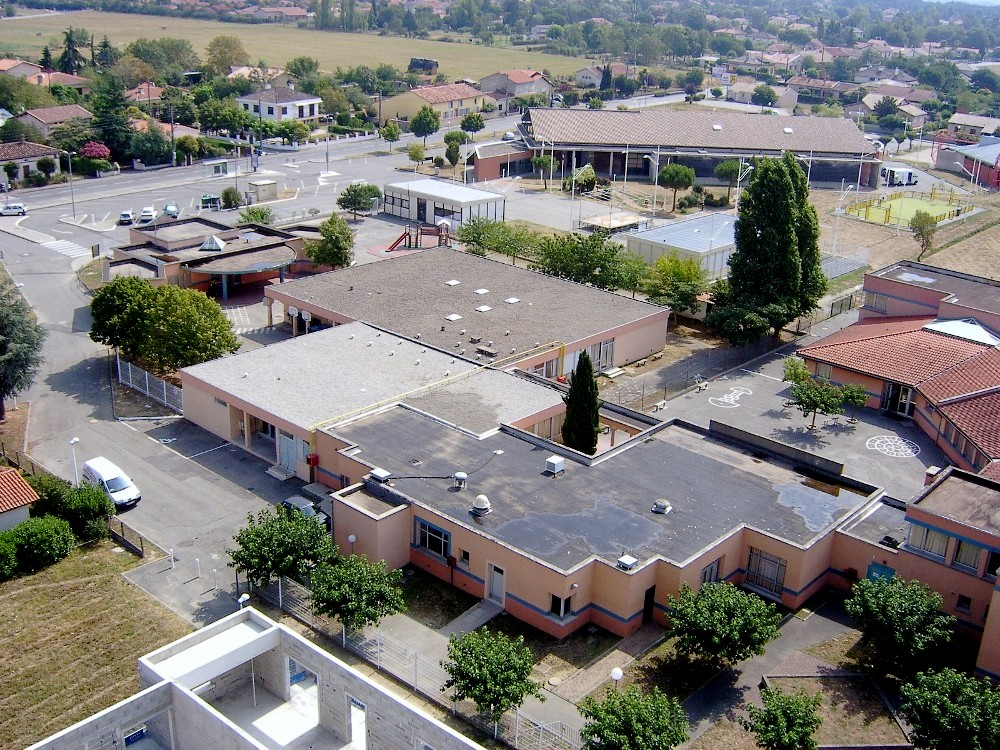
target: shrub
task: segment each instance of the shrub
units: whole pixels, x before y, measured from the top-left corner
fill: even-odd
[[[221,201],[223,209],[235,209],[242,205],[242,200],[239,192],[234,186],[228,186],[221,191]]]
[[[0,581],[8,580],[13,576],[17,568],[17,564],[16,545],[13,539],[13,535],[9,531],[0,533]]]
[[[434,167],[441,168],[445,167],[445,162],[444,158],[440,156],[436,156],[433,160]]]
[[[47,175],[39,170],[32,170],[25,179],[25,181],[29,187],[40,187],[44,186],[48,183],[48,179]]]
[[[32,516],[54,515],[61,516],[73,486],[67,481],[47,473],[40,473],[35,475],[25,476],[25,480],[39,496],[31,511]]]
[[[51,475],[41,474],[27,477],[27,482],[40,495],[31,512],[33,517],[55,516],[69,523],[74,535],[81,541],[90,541],[107,537],[106,519],[115,513],[114,504],[103,491],[96,487],[85,485],[73,487],[67,482]]]
[[[31,518],[15,526],[11,531],[16,550],[18,571],[22,573],[30,573],[49,566],[66,557],[73,548],[75,540],[70,524],[64,520],[51,515],[38,518]]]

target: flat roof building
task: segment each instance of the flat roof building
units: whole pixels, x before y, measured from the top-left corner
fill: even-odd
[[[505,199],[503,195],[441,180],[429,179],[420,179],[406,182],[384,185],[383,212],[409,220],[436,225],[443,221],[447,221],[451,228],[457,228],[474,217],[497,221],[504,221]]]
[[[651,264],[661,256],[675,254],[682,259],[695,258],[712,281],[726,277],[729,269],[729,259],[735,250],[735,227],[736,216],[728,213],[713,213],[673,222],[651,229],[628,233],[625,237],[627,248]]]
[[[299,315],[306,310],[312,319],[337,324],[360,320],[473,360],[503,366],[516,366],[553,378],[573,371],[580,351],[587,348],[598,372],[636,360],[663,349],[669,309],[449,248],[435,248],[268,287],[264,295]]]

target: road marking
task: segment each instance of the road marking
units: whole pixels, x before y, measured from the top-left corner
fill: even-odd
[[[228,443],[223,443],[216,447],[199,452],[190,456],[184,456],[188,459],[192,459],[206,454],[231,445]]]
[[[740,406],[739,401],[742,395],[752,395],[752,391],[744,387],[731,387],[729,393],[719,397],[712,397],[708,399],[712,405],[723,408],[737,408]]]
[[[41,243],[42,246],[71,258],[90,256],[91,252],[89,248],[86,248],[67,240],[55,240],[49,242]]]
[[[757,371],[749,370],[741,368],[741,372],[755,375],[763,377],[780,382],[782,381],[782,379],[774,376],[767,375],[763,373]]]

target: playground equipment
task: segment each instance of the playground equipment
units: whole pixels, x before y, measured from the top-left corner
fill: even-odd
[[[936,185],[931,188],[930,193],[914,191],[897,191],[860,200],[846,206],[845,213],[875,224],[896,225],[908,228],[913,215],[918,211],[925,211],[938,223],[958,218],[974,210],[975,206],[970,201],[970,196],[958,194],[952,186],[946,193]]]
[[[391,252],[395,250],[420,248],[424,248],[423,237],[437,237],[437,247],[451,247],[450,225],[446,220],[434,226],[425,224],[417,225],[408,225],[402,234],[386,249]]]

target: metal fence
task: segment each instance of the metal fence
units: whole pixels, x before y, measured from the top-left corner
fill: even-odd
[[[183,393],[181,388],[173,385],[151,374],[131,363],[122,359],[116,353],[117,376],[119,383],[141,393],[178,413],[183,413]]]
[[[493,735],[494,727],[487,717],[479,714],[471,701],[453,702],[442,688],[449,677],[440,665],[377,628],[349,632],[324,617],[315,615],[308,605],[308,588],[284,577],[266,587],[253,589],[258,596],[313,629],[338,642],[343,648],[360,656],[381,671],[387,672],[409,687],[464,718],[485,733]],[[516,750],[580,750],[582,743],[578,730],[561,722],[545,723],[535,720],[518,710],[507,714],[497,727],[497,738]]]
[[[0,456],[4,459],[11,465],[31,475],[47,473],[43,467],[32,459],[23,451],[7,445],[4,441],[0,441]]]

